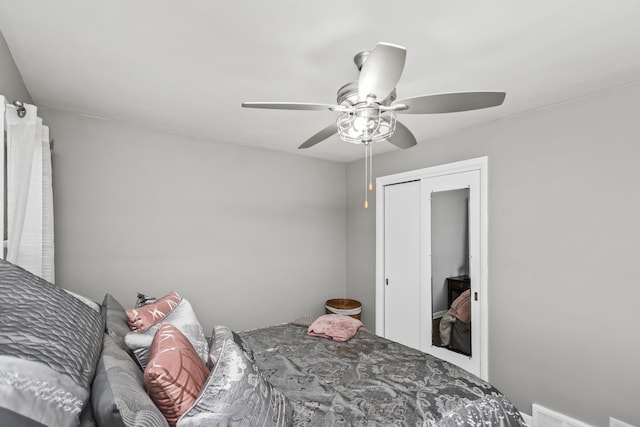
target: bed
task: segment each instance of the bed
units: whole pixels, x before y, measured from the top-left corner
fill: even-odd
[[[416,426],[519,426],[523,423],[518,411],[508,399],[488,383],[444,361],[377,336],[362,328],[346,343],[308,336],[306,327],[284,324],[238,333],[225,326],[215,326],[207,339],[187,299],[176,299],[172,309],[143,332],[129,330],[125,308],[108,293],[100,305],[65,290],[0,259],[0,424],[30,427],[55,426],[133,426],[137,427],[262,426],[376,426],[399,425]],[[177,402],[155,401],[147,382],[148,369],[141,369],[143,356],[148,358],[148,365],[168,373],[187,374],[192,399],[186,404],[186,392],[179,396],[180,412],[166,412]],[[166,341],[170,328],[183,339],[183,344],[155,353],[155,345]],[[134,310],[156,313],[159,301],[177,297],[173,292],[155,303]],[[192,366],[203,366],[202,383],[194,387]],[[171,355],[164,366],[156,356]],[[169,386],[174,388],[181,385],[176,376]]]
[[[293,406],[293,424],[297,426],[376,426],[380,425],[463,426],[519,426],[524,424],[518,411],[510,401],[490,384],[443,360],[377,336],[363,328],[348,343],[307,336],[305,328],[290,323],[244,332],[239,334],[253,352],[256,364],[266,379],[285,394]]]

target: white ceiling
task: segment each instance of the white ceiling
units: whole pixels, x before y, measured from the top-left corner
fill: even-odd
[[[352,60],[356,52],[371,49],[379,40],[405,46],[408,53],[403,76],[397,87],[398,98],[445,92],[485,90],[507,91],[504,105],[487,110],[437,115],[406,115],[398,117],[415,135],[419,144],[429,143],[430,139],[465,128],[640,80],[640,2],[636,0],[438,1],[325,0],[316,2],[297,0],[245,1],[177,0],[21,0],[0,0],[0,27],[35,104],[201,137],[220,142],[235,143],[339,161],[350,161],[363,157],[362,147],[344,143],[335,136],[310,149],[298,150],[298,145],[336,119],[337,113],[313,111],[287,111],[242,109],[242,101],[287,101],[333,103],[339,86],[357,79],[358,72]],[[374,153],[397,149],[385,142],[376,144]]]

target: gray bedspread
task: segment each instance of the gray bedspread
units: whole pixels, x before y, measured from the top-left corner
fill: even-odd
[[[289,398],[294,406],[294,426],[382,426],[386,425],[457,426],[520,426],[524,424],[518,411],[508,399],[488,383],[445,361],[377,336],[362,328],[352,340],[343,343],[305,335],[307,328],[286,324],[240,333],[255,353],[256,363],[266,378]]]

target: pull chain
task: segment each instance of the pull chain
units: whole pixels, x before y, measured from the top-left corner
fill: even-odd
[[[373,159],[372,154],[373,144],[369,144],[369,182],[368,187],[369,191],[373,191],[372,178],[372,161]]]
[[[364,144],[365,152],[365,195],[364,208],[367,209],[368,207],[368,190],[369,176],[368,178],[369,170],[369,155],[368,157],[369,150],[368,148],[369,144],[365,142]]]
[[[365,195],[364,208],[367,209],[369,204],[368,203],[368,192],[373,191],[372,178],[372,145],[369,141],[364,143],[365,151]]]

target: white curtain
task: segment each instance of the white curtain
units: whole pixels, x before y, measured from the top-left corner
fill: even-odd
[[[49,281],[54,283],[53,199],[51,173],[51,157],[48,127],[42,124],[42,119],[37,116],[37,107],[25,103],[26,114],[23,118],[19,116],[16,108],[10,105],[6,107],[5,115],[6,137],[6,224],[7,230],[6,257],[7,261],[14,263]]]

